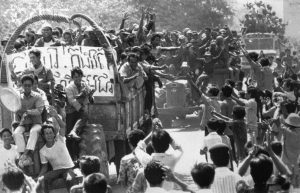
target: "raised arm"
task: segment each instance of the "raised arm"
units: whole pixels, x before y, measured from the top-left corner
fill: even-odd
[[[156,32],[156,23],[155,25],[156,21],[156,15],[154,12],[151,17],[153,18],[149,18],[151,19],[149,20],[153,22],[152,29],[153,32]]]
[[[135,147],[134,153],[136,157],[143,166],[143,167],[147,167],[146,166],[152,159],[152,157],[148,154],[146,153],[146,149],[147,145],[150,141],[151,140],[152,132],[150,132],[143,140],[139,141],[139,142],[136,148]]]
[[[258,67],[261,65],[258,64],[249,57],[249,53],[243,48],[240,48],[244,56],[245,56],[249,63],[252,68],[254,67]]]
[[[54,118],[57,122],[60,128],[59,131],[59,135],[62,135],[60,136],[65,137],[66,128],[66,124],[65,123],[59,115],[53,106],[50,106],[49,108],[49,112],[50,116]]]
[[[255,155],[256,154],[258,149],[257,146],[254,146],[253,150],[249,153],[249,154],[240,164],[238,168],[238,173],[240,176],[244,176],[247,171],[250,164],[251,160]]]
[[[177,150],[182,153],[183,151],[182,147],[180,146],[182,145],[177,144],[173,138],[172,139],[172,140],[170,144],[173,149],[176,150]]]
[[[234,96],[230,97],[239,104],[237,105],[246,106],[245,102],[238,98]]]
[[[191,79],[192,78],[188,78],[188,80],[192,88],[193,89],[194,89],[199,96],[199,99],[200,97],[203,101],[204,105],[208,106],[209,105],[208,100],[208,98],[197,86]]]
[[[128,13],[125,13],[122,19],[120,27],[120,30],[124,29],[125,23],[125,21],[129,19],[129,17]]]
[[[139,44],[142,44],[143,42],[143,34],[144,36],[143,30],[145,15],[145,10],[146,9],[142,8],[142,14],[141,19],[139,24],[139,28],[137,34],[137,38],[139,42]]]
[[[169,167],[165,166],[164,165],[163,169],[165,172],[166,180],[171,181],[175,183],[184,191],[190,192],[194,193],[195,192],[191,190],[187,184],[183,182],[178,178],[177,178]]]
[[[266,144],[264,144],[266,148],[266,149],[274,163],[276,167],[280,173],[286,175],[290,177],[292,176],[292,172],[289,169],[283,162],[273,151],[271,147],[271,137],[272,137],[270,133],[271,132],[267,132],[266,139],[267,137],[267,142],[264,143]]]

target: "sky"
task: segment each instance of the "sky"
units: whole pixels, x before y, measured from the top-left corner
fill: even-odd
[[[241,28],[239,19],[240,20],[243,19],[247,11],[245,7],[243,6],[248,2],[254,2],[258,0],[225,0],[232,6],[235,13],[235,16],[234,23],[231,27],[234,29],[238,30]],[[266,3],[272,5],[274,11],[277,13],[278,17],[282,18],[283,16],[283,1],[285,0],[264,0],[262,1]]]
[[[262,1],[268,4],[271,4],[273,8],[276,12],[279,17],[283,17],[283,1],[285,0],[264,0]],[[232,1],[232,6],[233,4],[235,10],[238,11],[235,13],[237,13],[245,7],[242,6],[248,2],[255,2],[258,0],[227,0],[227,2],[231,3]]]

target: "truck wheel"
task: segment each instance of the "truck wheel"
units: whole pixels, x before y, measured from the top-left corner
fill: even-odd
[[[168,116],[164,115],[160,115],[159,117],[162,123],[164,128],[171,128],[172,126],[172,117],[167,115]]]
[[[82,133],[81,136],[82,139],[79,145],[79,155],[80,157],[84,155],[91,155],[99,157],[100,161],[100,172],[104,174],[107,178],[109,177],[108,166],[107,153],[105,137],[104,131],[102,125],[98,124],[89,124],[84,128]]]

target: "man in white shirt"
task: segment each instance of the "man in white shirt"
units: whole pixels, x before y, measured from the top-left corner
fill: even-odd
[[[169,193],[163,187],[163,183],[166,181],[171,181],[175,183],[180,186],[183,191],[192,192],[185,183],[181,182],[174,174],[171,169],[165,166],[160,162],[156,161],[152,160],[154,161],[149,162],[145,168],[144,173],[144,175],[149,184],[150,187],[148,187],[145,193]]]
[[[208,130],[209,134],[208,135],[204,137],[202,146],[200,150],[200,154],[202,155],[207,153],[207,162],[212,163],[209,153],[208,155],[207,152],[210,148],[216,144],[222,143],[222,138],[221,136],[217,134],[218,124],[218,120],[214,118],[212,118],[207,122]]]
[[[254,145],[256,143],[257,133],[257,124],[258,120],[257,113],[257,105],[256,98],[258,98],[258,92],[256,88],[254,87],[248,87],[247,89],[246,98],[248,99],[235,98],[237,97],[232,96],[232,99],[238,103],[238,105],[244,106],[246,111],[246,120],[248,136],[248,141],[252,141]]]
[[[134,152],[136,156],[140,162],[144,167],[152,160],[158,161],[162,163],[163,165],[168,166],[173,172],[174,170],[176,165],[181,157],[183,153],[181,146],[177,145],[175,142],[165,130],[158,130],[151,132],[145,139],[139,142]],[[151,156],[146,153],[146,149],[147,145],[146,145],[150,140],[151,139],[152,144],[154,151],[155,152],[151,154]],[[164,182],[164,183],[163,187],[167,190],[169,190],[173,189],[174,184],[171,182]],[[172,150],[168,150],[170,146],[172,147],[173,151]]]
[[[49,113],[53,119],[53,125],[47,124],[42,126],[41,133],[46,142],[40,151],[40,156],[42,167],[39,177],[43,176],[45,183],[45,188],[47,191],[47,186],[54,180],[62,176],[66,181],[68,191],[71,187],[71,180],[75,177],[72,169],[74,165],[72,160],[67,149],[65,141],[65,124],[61,118],[53,107],[49,107]],[[52,171],[48,171],[48,163],[50,163],[53,169]],[[54,126],[57,121],[60,128],[55,128]],[[59,134],[55,136],[55,130],[58,129]]]
[[[229,147],[226,145],[221,143],[215,145],[209,149],[210,154],[213,162],[216,167],[214,181],[211,187],[213,193],[236,193],[236,185],[238,181],[242,180],[242,177],[237,174],[233,172],[227,167],[229,163],[229,157],[230,159],[229,152]]]

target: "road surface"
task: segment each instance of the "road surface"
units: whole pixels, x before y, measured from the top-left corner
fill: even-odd
[[[170,134],[175,141],[182,146],[184,152],[182,157],[178,163],[175,169],[175,174],[182,180],[190,185],[192,189],[197,190],[196,184],[195,186],[190,175],[191,170],[196,161],[196,160],[205,161],[205,157],[199,155],[201,143],[204,136],[204,132],[199,130],[199,119],[192,115],[187,117],[185,120],[177,120],[173,121],[173,128],[165,128]],[[113,185],[113,191],[120,193],[125,191],[119,186]],[[110,173],[115,173],[115,170],[113,167],[110,167]],[[176,191],[172,191],[173,193],[178,192]],[[115,178],[115,174],[113,175]]]

